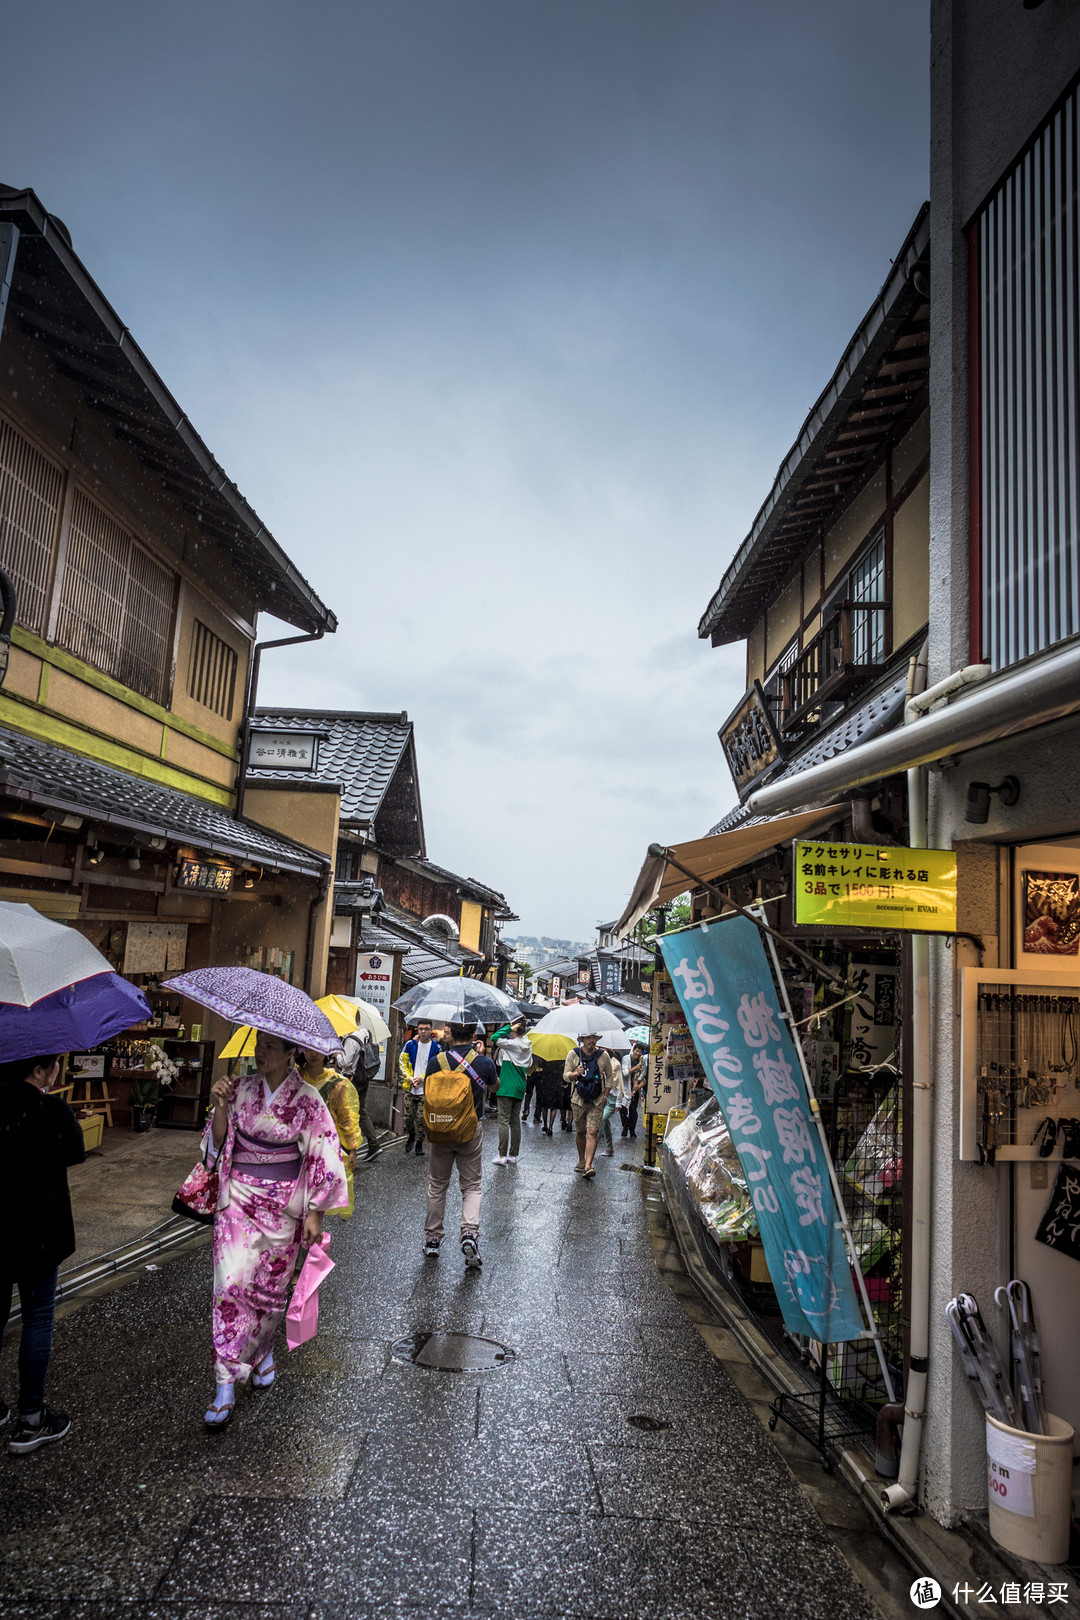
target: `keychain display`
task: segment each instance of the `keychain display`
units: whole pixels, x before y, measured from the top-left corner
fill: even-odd
[[[1052,1107],[1064,1088],[1080,1086],[1080,999],[1074,994],[1034,993],[988,984],[979,988],[977,1011],[977,1052],[979,1145],[982,1162],[993,1165],[999,1148],[1016,1141],[1016,1117],[1019,1110]]]

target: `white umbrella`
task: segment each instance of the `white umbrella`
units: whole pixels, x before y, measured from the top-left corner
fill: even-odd
[[[570,1005],[556,1008],[544,1016],[533,1028],[532,1034],[559,1034],[577,1038],[590,1033],[601,1034],[606,1031],[622,1031],[622,1024],[618,1017],[606,1007],[585,1003],[575,1003]]]
[[[28,904],[0,902],[0,1002],[27,1007],[62,989],[94,976],[112,972],[112,964],[78,930],[49,920]]]
[[[605,1030],[598,1036],[598,1046],[605,1051],[618,1053],[626,1053],[630,1051],[631,1043],[625,1031],[620,1028],[619,1030]]]
[[[377,1009],[372,1005],[354,996],[339,995],[338,999],[356,1008],[357,1024],[370,1032],[376,1044],[390,1039],[390,1030]]]

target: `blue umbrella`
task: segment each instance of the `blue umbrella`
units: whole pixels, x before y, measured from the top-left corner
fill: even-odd
[[[150,1016],[149,1004],[139,990],[115,973],[102,953],[77,930],[48,919],[27,903],[1,902],[0,907],[0,1062],[91,1048]]]
[[[3,1061],[89,1049],[151,1016],[149,1004],[140,990],[110,970],[73,983],[27,1006],[0,1002],[0,1051]]]

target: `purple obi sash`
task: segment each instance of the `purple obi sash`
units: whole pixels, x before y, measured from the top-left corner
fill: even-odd
[[[235,1131],[231,1168],[248,1176],[270,1181],[295,1181],[301,1172],[302,1160],[296,1143],[272,1143],[249,1135],[237,1127]]]

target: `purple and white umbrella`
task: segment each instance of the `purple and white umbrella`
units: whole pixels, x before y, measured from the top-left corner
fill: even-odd
[[[28,904],[0,902],[0,1061],[90,1049],[151,1016],[144,993],[113,971],[109,961],[77,930],[47,919]]]
[[[234,1024],[247,1025],[308,1049],[328,1055],[341,1048],[341,1039],[326,1016],[306,993],[276,977],[247,967],[220,966],[189,971],[167,981],[165,987],[220,1015]]]

